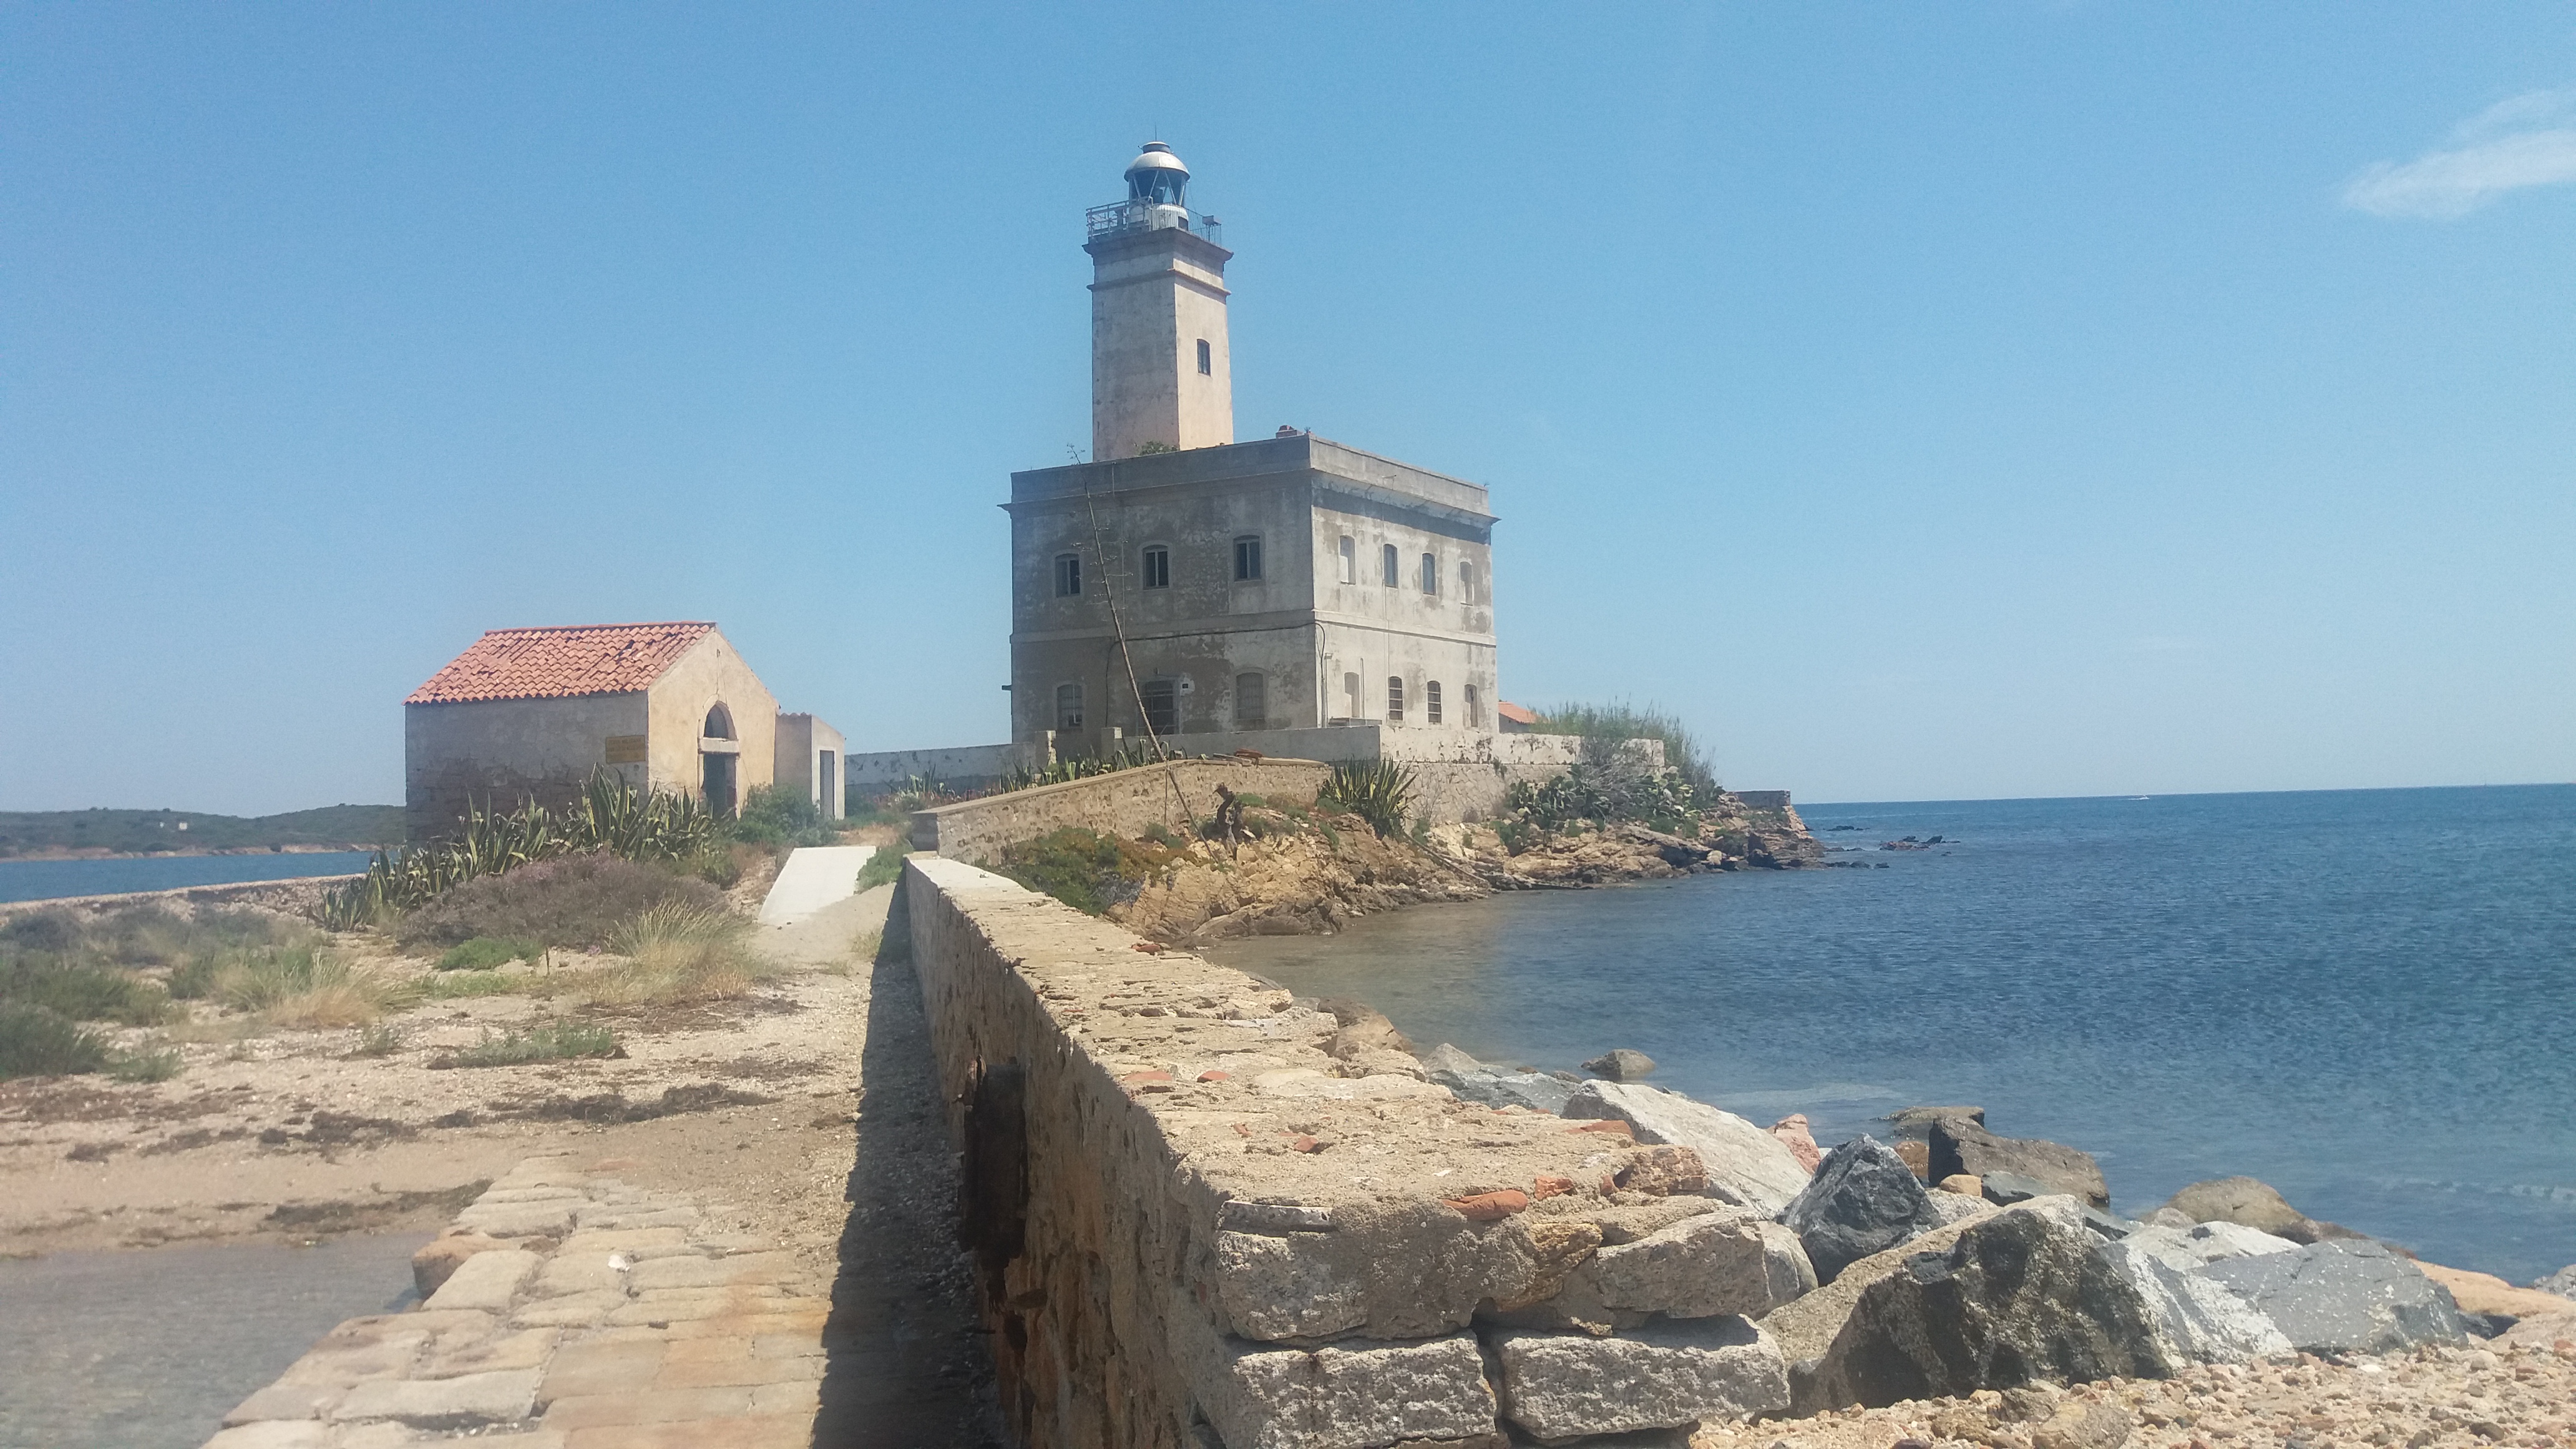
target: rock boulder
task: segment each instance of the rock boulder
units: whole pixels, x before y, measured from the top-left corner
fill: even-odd
[[[2108,1208],[2107,1185],[2096,1160],[2078,1149],[2042,1139],[2003,1138],[1960,1116],[1933,1120],[1927,1131],[1930,1160],[1929,1178],[1936,1181],[1954,1174],[1973,1174],[1984,1180],[1988,1197],[1996,1195],[1995,1174],[2013,1174],[2042,1183],[2052,1192],[2078,1196],[2095,1208]]]
[[[1630,1243],[1601,1247],[1586,1268],[1603,1304],[1611,1309],[1658,1312],[1677,1319],[1724,1315],[1759,1316],[1816,1288],[1818,1279],[1797,1236],[1779,1224],[1743,1214],[1705,1214],[1684,1219]]]
[[[1656,1062],[1644,1052],[1620,1047],[1583,1063],[1583,1069],[1616,1082],[1632,1082],[1640,1080],[1655,1070]]]
[[[2297,1350],[2316,1353],[2385,1353],[2422,1343],[2459,1343],[2466,1333],[2452,1295],[2403,1258],[2376,1242],[2334,1240],[2279,1253],[2219,1260],[2194,1271],[2232,1290],[2270,1318]]]
[[[1831,1282],[1850,1262],[1893,1247],[1943,1222],[1920,1181],[1892,1150],[1865,1134],[1841,1144],[1825,1155],[1808,1185],[1780,1214],[1780,1221],[1797,1234],[1820,1282]]]
[[[2219,1220],[2183,1228],[2150,1225],[2126,1236],[2123,1243],[2178,1271],[2189,1272],[2208,1263],[2249,1256],[2296,1251],[2300,1244],[2253,1229]]]
[[[2179,1191],[2164,1205],[2198,1223],[2227,1222],[2285,1238],[2308,1222],[2307,1217],[2289,1204],[2274,1188],[2252,1177],[2239,1176],[2193,1183]]]
[[[2536,1290],[2553,1294],[2576,1301],[2576,1264],[2571,1264],[2533,1282],[2530,1287]]]
[[[2162,1360],[2176,1366],[2191,1363],[2234,1363],[2291,1351],[2291,1344],[2268,1317],[2232,1291],[2171,1261],[2189,1254],[2140,1245],[2138,1238],[2171,1230],[2150,1229],[2122,1240],[2103,1242],[2096,1251],[2125,1278],[2147,1306]]]
[[[2015,1206],[1965,1226],[1947,1251],[1913,1254],[1862,1293],[1832,1344],[1813,1365],[1801,1365],[1793,1386],[1800,1411],[1968,1394],[2041,1381],[2074,1382],[2116,1377],[2164,1377],[2174,1371],[2156,1313],[2124,1274],[2096,1249],[2100,1241],[2084,1224],[2077,1200],[2058,1195]]]
[[[1687,1146],[1696,1150],[1707,1171],[1709,1195],[1775,1215],[1808,1186],[1809,1175],[1785,1144],[1752,1122],[1678,1094],[1645,1085],[1587,1081],[1574,1088],[1561,1114],[1569,1118],[1627,1121],[1639,1143]]]
[[[1562,1114],[1573,1086],[1550,1074],[1479,1067],[1463,1071],[1435,1065],[1427,1072],[1428,1081],[1447,1088],[1462,1100],[1496,1108],[1517,1106],[1532,1110]]]

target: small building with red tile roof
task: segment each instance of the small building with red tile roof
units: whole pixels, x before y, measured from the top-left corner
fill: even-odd
[[[1538,713],[1530,708],[1511,702],[1498,700],[1495,709],[1500,733],[1525,733],[1534,731],[1540,720]]]
[[[554,808],[574,800],[594,768],[607,767],[633,787],[696,795],[717,812],[730,814],[747,792],[776,778],[778,709],[774,697],[712,622],[672,622],[500,629],[488,631],[405,699],[406,823],[414,842],[452,834],[472,805],[507,811],[528,798]]]

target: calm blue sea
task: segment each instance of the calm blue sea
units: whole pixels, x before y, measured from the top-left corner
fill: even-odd
[[[2144,1212],[2190,1180],[2242,1173],[2268,1180],[2306,1212],[2405,1244],[2436,1260],[2523,1281],[2576,1260],[2576,785],[1800,807],[1821,842],[1862,848],[1905,835],[1951,837],[1934,851],[1836,854],[1890,869],[1746,872],[1591,892],[1522,894],[1369,918],[1341,936],[1235,942],[1213,954],[1305,992],[1367,999],[1423,1044],[1447,1040],[1481,1057],[1566,1069],[1614,1045],[1641,1048],[1661,1063],[1654,1080],[1765,1122],[1802,1110],[1828,1144],[1907,1103],[1980,1103],[1996,1132],[2066,1141],[2100,1158],[2119,1208]]]
[[[90,895],[149,891],[363,872],[372,858],[369,852],[310,852],[33,861],[0,861],[0,903]]]

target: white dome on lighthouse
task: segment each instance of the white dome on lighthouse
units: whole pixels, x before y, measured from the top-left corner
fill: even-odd
[[[1167,144],[1159,141],[1148,141],[1124,172],[1130,188],[1130,199],[1173,205],[1181,204],[1190,172]]]

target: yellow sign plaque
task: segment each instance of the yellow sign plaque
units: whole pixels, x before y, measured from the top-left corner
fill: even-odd
[[[647,737],[643,735],[607,736],[605,758],[607,763],[612,765],[645,763],[647,759]]]

